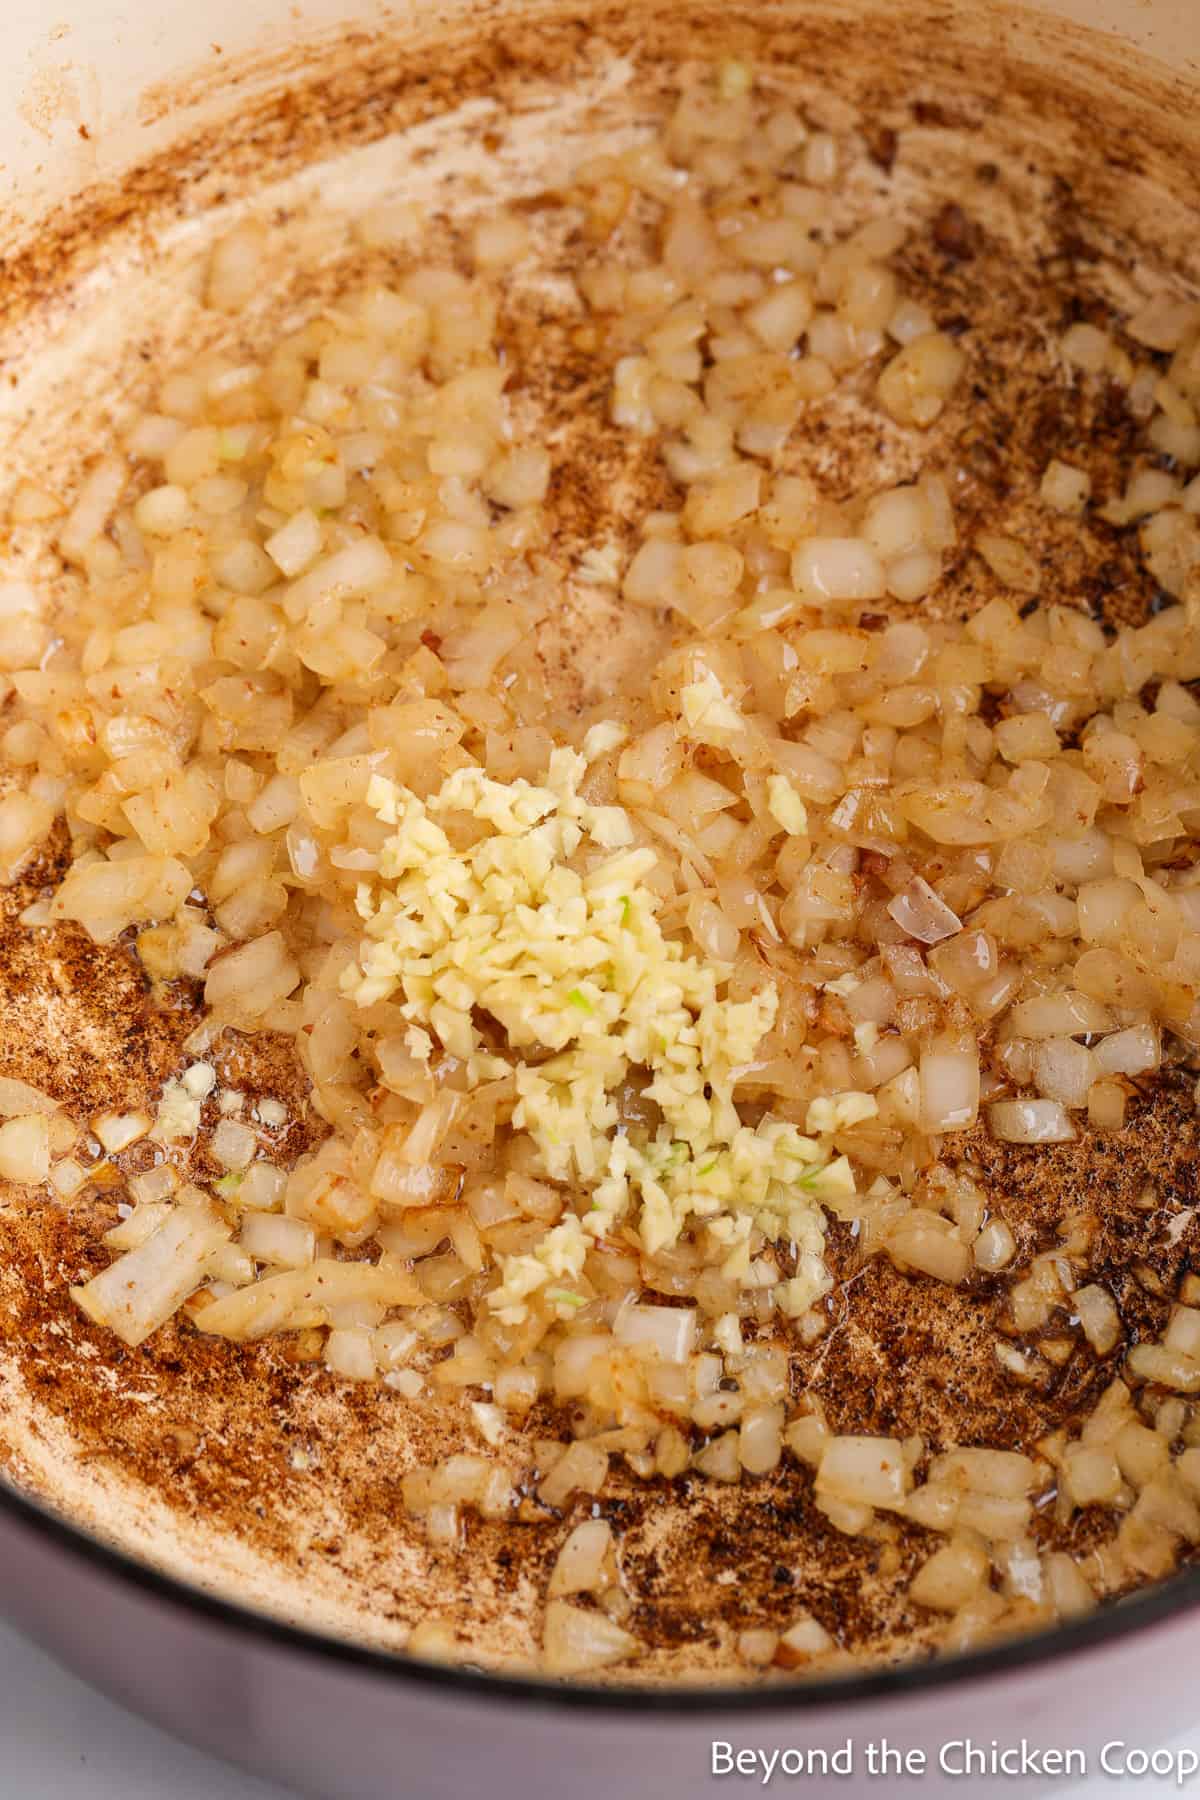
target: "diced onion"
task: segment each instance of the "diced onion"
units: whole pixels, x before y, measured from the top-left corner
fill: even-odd
[[[640,1646],[634,1637],[600,1612],[575,1607],[560,1599],[553,1599],[547,1604],[544,1637],[544,1665],[548,1673],[556,1675],[584,1675],[628,1660],[638,1654]]]
[[[880,1508],[895,1508],[903,1503],[909,1481],[900,1443],[894,1439],[867,1437],[833,1437],[825,1446],[817,1472],[816,1483],[818,1493],[834,1496],[842,1500]]]
[[[606,1561],[610,1554],[613,1540],[611,1527],[606,1520],[590,1518],[577,1525],[565,1541],[554,1566],[547,1591],[549,1598],[596,1591],[604,1585]]]
[[[138,1346],[175,1312],[184,1298],[199,1285],[211,1256],[229,1239],[229,1227],[202,1209],[183,1206],[173,1209],[147,1240],[121,1257],[86,1284],[72,1289],[72,1296],[94,1322],[109,1327],[129,1346]]]
[[[0,1126],[0,1179],[35,1185],[45,1180],[50,1170],[50,1149],[47,1116],[43,1113],[8,1118]]]
[[[1077,1133],[1064,1107],[1055,1100],[1041,1099],[1003,1101],[994,1103],[987,1108],[988,1122],[993,1135],[1000,1141],[1021,1144],[1073,1142]]]
[[[980,1070],[977,1052],[946,1048],[934,1048],[922,1055],[919,1067],[921,1090],[921,1122],[923,1130],[935,1132],[965,1129],[974,1123],[978,1113],[980,1086]]]
[[[641,1305],[623,1305],[613,1324],[613,1334],[619,1343],[651,1346],[668,1363],[686,1363],[696,1344],[695,1309]]]
[[[888,903],[887,911],[907,934],[926,944],[935,944],[961,931],[962,921],[923,878],[917,877]]]

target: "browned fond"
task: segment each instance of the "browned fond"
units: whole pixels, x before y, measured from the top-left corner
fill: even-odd
[[[1127,71],[1128,102],[1109,105],[1102,146],[1086,103],[1011,59],[957,50],[948,31],[921,43],[890,13],[849,30],[797,8],[773,15],[765,38],[728,8],[689,17],[685,36],[699,56],[738,43],[831,128],[855,132],[847,216],[896,207],[913,222],[906,282],[968,350],[971,373],[931,437],[918,444],[856,398],[840,395],[798,436],[792,456],[836,495],[906,477],[925,459],[954,473],[962,542],[938,603],[965,614],[991,595],[994,579],[967,547],[975,520],[1026,538],[1044,562],[1043,601],[1079,604],[1106,623],[1140,619],[1157,601],[1129,533],[1061,520],[1035,504],[1035,487],[1049,456],[1085,457],[1101,500],[1121,484],[1135,444],[1127,413],[1066,381],[1054,345],[1066,324],[1082,315],[1115,329],[1134,286],[1162,276],[1195,280],[1199,239],[1171,129],[1179,96]],[[400,1504],[400,1475],[462,1440],[462,1423],[437,1405],[342,1385],[276,1346],[242,1350],[174,1325],[134,1352],[80,1318],[66,1287],[105,1260],[97,1237],[115,1217],[115,1198],[67,1210],[16,1191],[0,1198],[0,1461],[89,1527],[187,1576],[306,1622],[389,1646],[431,1612],[450,1618],[484,1662],[527,1661],[547,1573],[572,1520],[508,1528],[472,1521],[460,1556],[436,1560]],[[499,103],[486,124],[454,125],[472,160],[433,178],[430,238],[453,251],[459,217],[500,189],[523,195],[543,244],[539,279],[514,292],[503,325],[518,403],[555,449],[555,554],[630,533],[637,514],[671,492],[655,458],[608,426],[606,349],[589,334],[568,279],[587,249],[569,196],[569,163],[582,146],[620,139],[658,117],[684,27],[678,13],[653,10],[501,30],[484,8],[473,38],[416,55],[379,42],[350,43],[333,70],[254,100],[222,141],[190,144],[31,246],[4,271],[12,372],[19,398],[41,334],[89,306],[70,274],[169,241],[172,226],[234,190],[260,190],[320,155],[394,134],[395,188],[419,177],[402,133],[479,95]],[[614,1484],[599,1504],[619,1532],[649,1678],[694,1677],[728,1661],[735,1632],[752,1622],[785,1625],[804,1604],[849,1648],[887,1657],[928,1630],[903,1595],[929,1540],[905,1526],[890,1544],[842,1537],[809,1504],[810,1477],[793,1466],[732,1491],[698,1482]],[[955,1291],[873,1262],[831,1296],[834,1325],[818,1347],[797,1356],[795,1380],[823,1396],[834,1429],[1016,1447],[1085,1412],[1112,1374],[1081,1342],[1042,1387],[1016,1387],[994,1357],[1002,1296],[986,1282]],[[1190,1082],[1165,1080],[1133,1105],[1123,1132],[1046,1153],[995,1145],[980,1131],[955,1144],[1028,1254],[1051,1243],[1065,1215],[1090,1210],[1100,1219],[1097,1272],[1116,1294],[1129,1339],[1157,1336],[1197,1241],[1191,1222],[1167,1239],[1165,1225],[1196,1200],[1196,1128]],[[195,992],[151,993],[127,945],[99,951],[71,928],[29,937],[15,915],[55,874],[48,860],[0,907],[0,1070],[49,1087],[80,1113],[155,1095],[197,1018]],[[568,702],[642,679],[669,626],[581,593],[541,646]],[[297,1155],[313,1134],[297,1072],[272,1042],[222,1041],[222,1081],[288,1098],[299,1121],[285,1147]],[[12,461],[71,470],[71,445],[94,445],[102,410],[65,402],[18,434]],[[240,328],[251,345],[283,310],[333,292],[355,267],[342,246],[290,271]],[[113,352],[106,379],[128,404],[146,392],[146,361],[170,353],[182,330],[152,319]],[[603,80],[616,53],[635,61],[628,85]],[[559,96],[587,97],[557,132]],[[201,316],[193,327],[214,342],[229,325]],[[1084,1547],[1086,1514],[1065,1546]]]

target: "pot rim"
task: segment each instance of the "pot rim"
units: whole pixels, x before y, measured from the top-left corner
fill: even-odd
[[[205,1591],[99,1540],[12,1486],[8,1479],[0,1476],[0,1515],[69,1558],[174,1610],[229,1632],[345,1672],[352,1670],[490,1704],[521,1703],[530,1710],[618,1715],[682,1721],[702,1715],[712,1719],[715,1707],[746,1716],[802,1714],[851,1707],[870,1700],[899,1699],[1050,1665],[1140,1634],[1200,1608],[1200,1566],[1187,1567],[1163,1581],[1054,1627],[973,1650],[840,1676],[797,1681],[794,1686],[757,1689],[716,1684],[678,1689],[554,1682],[544,1678],[420,1660],[294,1624]]]

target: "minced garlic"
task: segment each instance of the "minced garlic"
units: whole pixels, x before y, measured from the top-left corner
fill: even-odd
[[[501,1259],[501,1281],[488,1303],[507,1324],[522,1322],[530,1294],[540,1290],[567,1315],[578,1298],[570,1292],[591,1243],[631,1224],[648,1255],[672,1245],[690,1228],[706,1229],[729,1279],[749,1279],[751,1227],[796,1245],[797,1274],[776,1290],[780,1307],[796,1316],[828,1289],[821,1201],[854,1193],[850,1166],[817,1141],[875,1112],[870,1096],[854,1094],[812,1103],[806,1136],[791,1124],[766,1118],[753,1128],[742,1123],[732,1099],[738,1075],[774,1022],[779,999],[771,983],[745,1001],[720,996],[729,969],[691,954],[662,932],[659,895],[646,883],[656,852],[635,845],[632,823],[622,808],[591,805],[578,792],[590,762],[622,742],[621,728],[603,724],[589,731],[581,752],[554,750],[544,784],[494,782],[477,768],[459,768],[427,801],[381,776],[371,779],[367,803],[394,831],[380,853],[381,886],[358,891],[364,931],[357,961],[343,974],[343,990],[363,1007],[402,991],[410,1052],[425,1061],[437,1042],[479,1081],[514,1072],[517,1098],[512,1124],[532,1138],[545,1176],[588,1189],[592,1205],[582,1220],[570,1212],[528,1253]],[[650,1071],[645,1092],[664,1116],[654,1135],[619,1132],[616,1092],[633,1066]],[[725,731],[738,717],[711,676],[683,694],[691,725]],[[501,1024],[516,1065],[486,1048],[473,1021],[478,1008]],[[489,829],[458,851],[440,820],[464,813]],[[536,1063],[519,1059],[525,1049],[553,1055]]]
[[[589,548],[583,552],[576,570],[576,579],[590,585],[615,587],[620,579],[622,557],[619,545],[611,541],[602,545]]]
[[[850,1092],[838,1096],[817,1098],[810,1102],[806,1120],[809,1132],[831,1134],[850,1128],[854,1125],[877,1115],[878,1108],[874,1097],[866,1093]]]
[[[780,828],[793,836],[801,836],[808,832],[807,810],[801,797],[787,777],[777,774],[769,776],[767,786],[769,811]]]
[[[180,1077],[165,1084],[159,1101],[156,1119],[150,1135],[159,1142],[165,1144],[195,1136],[200,1128],[203,1102],[215,1084],[216,1076],[211,1064],[198,1062],[189,1066]]]
[[[719,748],[727,747],[730,738],[745,730],[745,721],[725,692],[715,674],[706,668],[696,681],[683,687],[681,691],[681,708],[688,735],[693,741]]]

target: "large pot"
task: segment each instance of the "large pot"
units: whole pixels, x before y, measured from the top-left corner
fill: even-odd
[[[822,1750],[851,1794],[899,1768],[951,1783],[969,1773],[979,1794],[1079,1771],[1112,1768],[1187,1720],[1200,1630],[1200,1569],[1040,1638],[923,1665],[772,1690],[590,1691],[420,1664],[390,1652],[382,1627],[355,1646],[355,1620],[330,1591],[316,1597],[270,1580],[263,1559],[94,1455],[80,1455],[43,1358],[39,1374],[9,1340],[0,1368],[0,1603],[20,1626],[87,1679],[186,1738],[315,1795],[451,1797],[484,1783],[499,1797],[549,1785],[586,1800],[616,1792],[684,1798],[710,1779],[762,1781],[764,1764],[730,1764],[736,1751],[790,1751],[774,1779],[797,1775],[797,1759]],[[185,259],[213,220],[270,191],[299,206],[313,191],[306,167],[343,150],[365,187],[391,179],[379,150],[389,131],[420,130],[439,180],[478,170],[480,106],[519,93],[529,119],[506,180],[546,179],[590,126],[565,102],[557,115],[528,101],[576,78],[591,28],[617,51],[680,53],[679,11],[649,0],[614,14],[576,0],[306,1],[161,9],[143,19],[112,0],[63,0],[50,16],[36,0],[15,0],[0,64],[0,445],[12,465],[82,457],[139,345],[169,349],[186,341],[189,315],[161,274]],[[1192,281],[1200,268],[1192,190],[1200,147],[1200,29],[1194,0],[748,0],[744,6],[696,7],[687,43],[757,40],[758,55],[786,57],[833,109],[899,104],[920,93],[925,131],[945,130],[947,158],[991,154],[1056,174],[1131,255],[1156,241]]]

